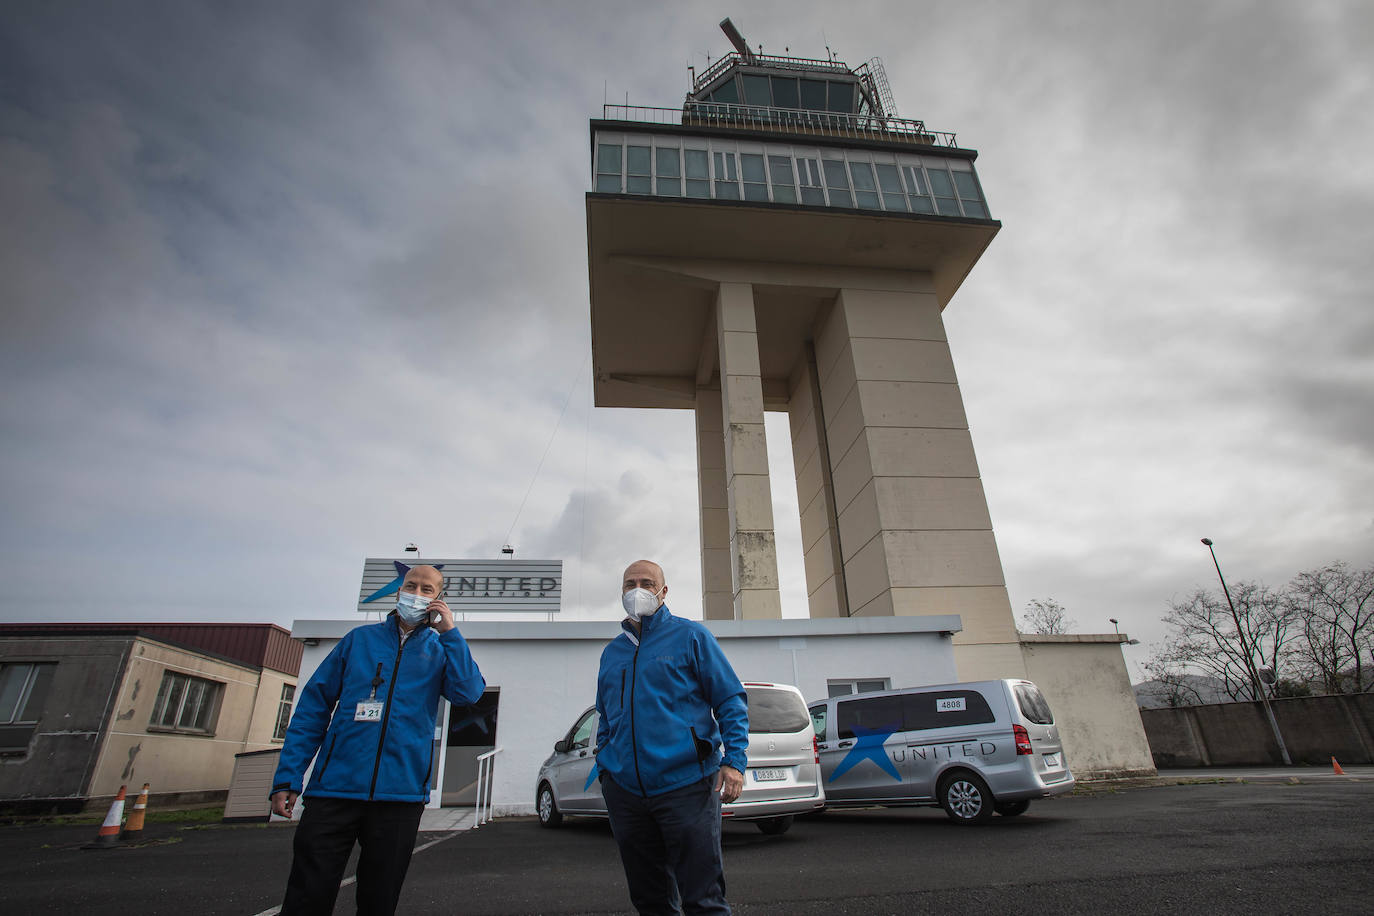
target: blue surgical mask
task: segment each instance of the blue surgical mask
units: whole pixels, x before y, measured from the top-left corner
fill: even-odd
[[[399,618],[410,626],[415,626],[424,621],[428,616],[427,607],[433,599],[416,593],[400,592],[395,609]]]

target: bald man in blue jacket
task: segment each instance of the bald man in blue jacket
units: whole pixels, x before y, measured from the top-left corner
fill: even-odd
[[[622,581],[622,604],[627,614],[620,635],[606,646],[600,660],[596,706],[599,716],[596,767],[633,902],[640,915],[678,913],[692,913],[728,914],[720,843],[721,805],[739,798],[747,765],[748,721],[746,692],[711,632],[701,623],[672,615],[664,602],[668,591],[661,566],[643,559],[628,566]]]

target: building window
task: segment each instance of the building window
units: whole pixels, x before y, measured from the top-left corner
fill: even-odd
[[[988,212],[982,198],[981,191],[973,172],[954,170],[953,174],[955,185],[966,216],[984,218],[988,218]]]
[[[849,166],[855,192],[856,203],[860,208],[880,209],[879,197],[874,177],[872,164],[867,162],[850,162]]]
[[[715,195],[717,199],[740,199],[738,164],[736,153],[716,151],[714,155],[716,190]]]
[[[820,165],[818,159],[804,158],[797,158],[797,166],[801,187],[801,196],[803,204],[825,206],[825,198],[821,180]]]
[[[908,193],[912,212],[929,214],[934,213],[934,208],[929,195],[929,191],[925,183],[921,166],[903,166],[902,171],[906,179]]]
[[[763,155],[746,153],[740,155],[744,194],[745,199],[755,201],[769,201],[769,196]]]
[[[295,689],[295,685],[283,684],[282,688],[276,725],[273,737],[274,742],[284,740],[292,711]]]
[[[681,196],[681,150],[675,147],[656,147],[655,155],[656,193],[662,196]]]
[[[772,181],[773,201],[783,203],[796,203],[797,199],[791,159],[790,156],[768,155],[768,166]]]
[[[597,192],[619,193],[621,189],[621,157],[622,149],[620,145],[598,144],[596,188]]]
[[[937,212],[941,215],[960,216],[961,212],[949,171],[939,167],[927,167],[926,171],[934,197]]]
[[[216,723],[222,684],[216,682],[168,671],[164,675],[155,703],[148,730],[168,730],[200,734],[212,734]]]
[[[849,188],[849,181],[844,160],[822,160],[826,187],[829,192],[830,206],[850,208],[853,204]]]
[[[906,198],[896,165],[879,163],[876,166],[879,185],[882,195],[884,205],[886,210],[903,212],[907,211]]]
[[[13,663],[0,666],[0,753],[12,754],[25,752],[41,718],[55,672],[56,663]]]
[[[703,149],[685,149],[686,196],[690,198],[709,199],[711,195],[710,189],[709,160],[708,151]]]
[[[627,169],[626,192],[634,194],[651,194],[651,148],[646,146],[628,146],[626,159]]]
[[[844,696],[856,693],[865,693],[889,690],[892,686],[889,678],[870,678],[866,679],[827,680],[828,697]]]

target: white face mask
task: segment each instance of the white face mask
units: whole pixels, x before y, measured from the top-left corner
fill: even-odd
[[[399,618],[407,624],[413,626],[418,624],[427,617],[427,607],[433,599],[416,593],[402,592],[398,595],[396,610]]]
[[[651,592],[642,588],[634,588],[622,593],[622,606],[627,614],[637,619],[653,615],[662,604],[657,592]]]

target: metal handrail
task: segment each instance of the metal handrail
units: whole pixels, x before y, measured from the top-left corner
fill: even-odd
[[[498,747],[477,757],[478,771],[474,812],[474,829],[490,821],[492,817],[492,805],[494,762],[494,757],[501,752],[502,748]]]
[[[784,69],[846,73],[851,72],[844,62],[771,55],[754,54],[752,63]],[[738,52],[731,52],[711,64],[693,84],[694,92],[705,86],[734,64],[748,64]]]
[[[680,109],[605,104],[602,118],[609,120],[689,126],[721,126],[823,136],[911,143],[925,145],[956,147],[956,134],[949,132],[928,130],[920,120],[840,113],[711,102],[688,102]]]

